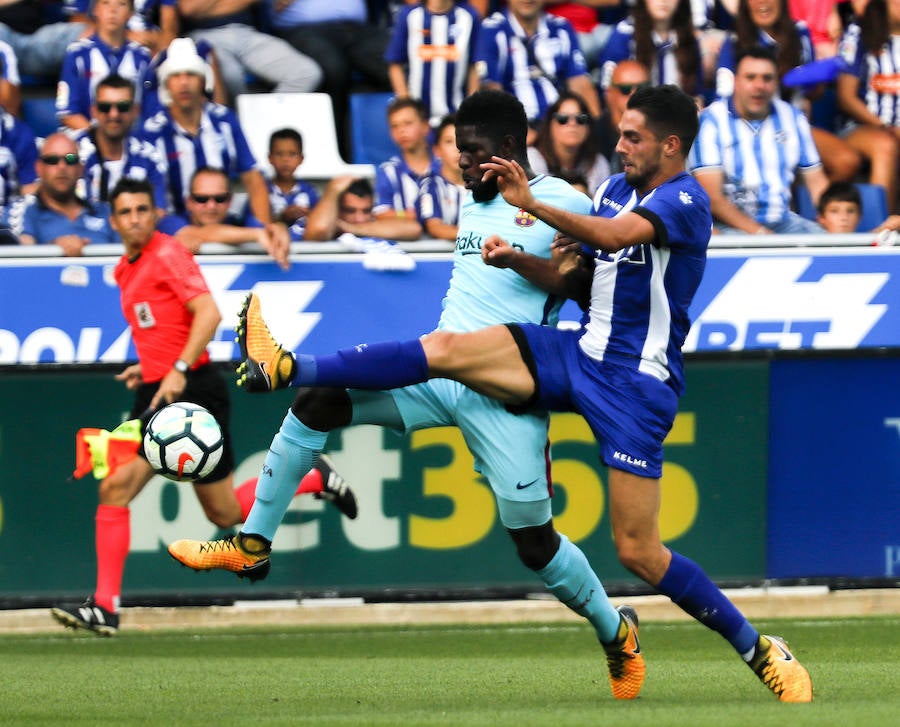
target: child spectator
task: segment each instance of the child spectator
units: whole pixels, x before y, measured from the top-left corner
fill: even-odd
[[[843,234],[869,231],[859,229],[863,211],[861,194],[855,184],[844,182],[836,182],[829,185],[821,196],[817,209],[817,220],[826,232]],[[897,240],[897,231],[900,227],[900,215],[890,215],[871,231],[879,233],[875,245],[895,245]]]
[[[78,130],[90,127],[90,112],[98,82],[111,74],[115,73],[135,83],[138,90],[145,70],[150,63],[151,55],[147,48],[126,39],[126,24],[134,9],[133,0],[96,0],[92,11],[96,22],[96,33],[75,43],[67,50],[57,91],[56,102],[57,113],[63,126]],[[134,101],[140,105],[139,95]]]
[[[856,233],[862,214],[862,203],[859,191],[853,183],[845,182],[830,183],[819,199],[817,220],[827,233]]]
[[[479,21],[477,13],[468,3],[451,0],[423,0],[403,7],[398,14],[386,56],[392,89],[397,97],[409,96],[423,102],[433,123],[437,122],[445,115],[456,110],[463,98],[473,92],[479,84],[472,60]]]
[[[282,222],[287,225],[292,243],[304,239],[307,213],[317,204],[320,196],[317,190],[312,184],[295,178],[294,174],[303,161],[303,139],[299,132],[291,128],[283,128],[272,133],[270,137],[268,160],[274,171],[272,178],[266,180],[273,220]]]
[[[456,145],[455,116],[451,114],[443,118],[435,131],[434,154],[441,164],[439,172],[428,175],[422,180],[416,204],[417,215],[424,228],[427,237],[455,241],[457,236],[459,218],[466,191],[459,165],[460,152]]]
[[[374,214],[377,219],[390,218],[403,218],[415,221],[419,230],[415,235],[398,237],[392,239],[415,240],[421,235],[421,228],[416,220],[415,206],[421,180],[427,175],[439,172],[439,163],[432,154],[429,143],[430,128],[426,110],[422,102],[407,97],[395,99],[387,108],[387,117],[391,138],[400,150],[400,154],[379,165],[376,173]]]

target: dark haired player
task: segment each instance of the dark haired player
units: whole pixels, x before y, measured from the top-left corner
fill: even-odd
[[[120,290],[122,311],[130,328],[139,359],[115,377],[136,392],[130,420],[173,401],[188,401],[203,406],[214,415],[222,430],[225,448],[218,466],[207,476],[192,485],[207,518],[219,528],[228,528],[244,520],[253,502],[257,480],[250,480],[233,489],[234,458],[229,428],[230,403],[226,382],[211,362],[206,347],[215,335],[221,316],[194,257],[179,241],[156,230],[157,214],[153,187],[148,181],[123,178],[111,192],[111,226],[120,234],[125,250],[113,273]],[[143,454],[119,466],[99,483],[96,522],[97,585],[93,596],[80,606],[52,608],[53,617],[66,626],[84,628],[109,637],[118,631],[121,584],[130,543],[130,503],[155,474]],[[351,518],[356,516],[356,501],[351,491],[327,461],[320,460],[295,491],[318,491]]]
[[[417,340],[360,346],[328,356],[292,356],[268,339],[258,306],[251,300],[242,320],[247,353],[243,376],[248,389],[261,390],[286,386],[349,386],[373,390],[404,386],[434,378],[452,379],[508,404],[581,413],[599,442],[601,459],[609,468],[610,519],[619,561],[706,626],[722,634],[781,702],[808,702],[813,698],[810,676],[779,637],[760,635],[696,563],[662,545],[658,524],[663,441],[672,425],[684,384],[681,347],[689,328],[688,308],[703,274],[712,221],[708,195],[685,170],[685,160],[698,130],[695,101],[675,86],[638,89],[631,97],[621,121],[618,149],[625,173],[612,177],[597,190],[592,216],[547,203],[533,195],[534,184],[522,162],[497,156],[482,166],[508,202],[585,245],[594,266],[589,277],[581,267],[558,268],[497,238],[485,243],[482,256],[489,265],[510,267],[545,287],[578,299],[590,280],[589,312],[580,331],[560,330],[526,323],[494,326],[466,334],[440,330]],[[531,529],[533,542],[552,554],[558,541],[550,521]]]
[[[500,519],[511,535],[522,563],[536,572],[550,591],[569,607],[589,620],[606,650],[613,693],[618,698],[635,698],[643,681],[644,667],[637,640],[637,620],[632,609],[624,608],[621,613],[612,606],[582,551],[552,527],[547,411],[539,409],[518,413],[453,381],[437,380],[391,391],[358,391],[341,388],[301,388],[273,441],[263,469],[272,475],[261,479],[256,502],[238,537],[217,541],[178,540],[168,548],[175,559],[195,569],[225,568],[241,575],[258,568],[262,577],[268,572],[271,543],[291,498],[291,483],[308,470],[332,429],[357,424],[378,424],[407,432],[422,428],[451,425],[458,426],[474,456],[477,470],[486,477],[495,495]],[[499,233],[536,262],[549,260],[555,230],[500,197],[496,179],[483,180],[480,165],[495,157],[517,161],[534,194],[545,202],[588,213],[589,199],[558,178],[530,174],[526,153],[527,120],[521,102],[503,91],[479,91],[465,99],[457,112],[456,135],[463,180],[471,194],[463,203],[452,276],[437,331],[470,331],[509,320],[528,321],[539,329],[554,330],[563,299],[509,271],[483,265],[479,252]],[[251,320],[260,322],[246,331],[251,352],[257,349],[256,336],[271,340],[260,318],[257,297],[249,298]],[[212,556],[229,548],[234,556],[228,564]],[[272,373],[278,383],[291,377],[274,369]]]

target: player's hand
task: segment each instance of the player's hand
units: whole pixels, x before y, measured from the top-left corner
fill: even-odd
[[[161,381],[157,391],[150,403],[149,408],[154,410],[162,403],[168,404],[179,400],[186,386],[187,380],[186,375],[173,368],[165,375]]]
[[[483,181],[496,177],[500,193],[508,204],[530,212],[534,204],[534,198],[530,189],[528,176],[522,166],[514,160],[508,160],[501,157],[493,156],[490,162],[480,164],[481,168],[484,172]]]
[[[89,244],[89,239],[73,234],[59,236],[54,239],[55,244],[62,248],[64,255],[73,257],[82,255],[83,249],[85,245]]]
[[[128,389],[131,390],[136,389],[139,385],[143,383],[141,365],[138,363],[127,366],[121,373],[115,375],[115,379],[119,381],[123,381]]]
[[[507,268],[511,266],[513,257],[515,257],[519,252],[498,235],[494,234],[489,236],[482,245],[481,254],[483,262],[488,265],[500,268]]]
[[[565,275],[572,270],[579,266],[582,252],[582,244],[578,241],[561,232],[557,232],[551,244],[551,257],[556,264],[560,274]]]

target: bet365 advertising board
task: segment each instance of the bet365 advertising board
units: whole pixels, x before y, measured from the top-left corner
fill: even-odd
[[[900,569],[900,424],[900,358],[882,355],[881,347],[897,347],[900,336],[900,254],[880,249],[822,254],[712,252],[693,313],[689,352],[871,349],[873,358],[814,356],[789,360],[733,355],[690,360],[687,372],[688,389],[666,447],[661,528],[666,543],[700,562],[719,580],[756,580],[767,577],[894,577]],[[75,431],[83,426],[114,427],[130,407],[130,394],[111,376],[134,355],[111,277],[112,259],[56,260],[0,262],[0,364],[11,365],[0,376],[0,583],[0,597],[89,594],[94,584],[93,531],[97,484],[90,476],[71,483]],[[540,587],[536,578],[519,563],[497,516],[490,489],[476,473],[459,431],[446,428],[417,432],[406,438],[376,427],[354,427],[332,435],[327,449],[358,495],[361,515],[352,522],[310,496],[296,498],[279,533],[267,591],[342,592]],[[232,361],[238,354],[230,329],[246,290],[258,291],[275,334],[294,350],[322,353],[361,342],[413,337],[434,327],[450,272],[449,256],[418,255],[414,272],[382,272],[365,269],[357,255],[301,256],[287,273],[256,257],[203,258],[202,266],[225,319],[210,350],[217,361]],[[125,576],[125,598],[172,593],[239,593],[250,586],[225,573],[200,576],[177,566],[164,551],[174,538],[213,538],[218,532],[205,520],[190,486],[155,478],[132,505],[131,550]],[[574,414],[556,414],[551,425],[556,525],[584,548],[605,582],[636,583],[616,562],[609,529],[606,477],[587,426]],[[289,392],[251,397],[235,388],[232,395],[239,482],[257,475],[267,447],[292,399]]]

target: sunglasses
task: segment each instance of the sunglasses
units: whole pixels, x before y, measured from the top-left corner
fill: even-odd
[[[69,166],[74,166],[80,164],[80,159],[77,153],[69,153],[62,155],[57,155],[51,154],[38,157],[43,164],[54,166],[62,162]]]
[[[567,125],[572,119],[579,126],[587,125],[590,120],[589,114],[581,113],[574,115],[558,113],[553,115],[553,120],[562,125]]]
[[[133,107],[133,102],[120,101],[122,102],[97,102],[96,105],[98,111],[105,114],[109,113],[114,107],[120,114],[128,113]]]
[[[627,96],[636,90],[650,87],[651,83],[649,81],[632,84],[610,84],[623,94]]]
[[[195,202],[199,204],[205,204],[211,200],[212,200],[218,204],[222,204],[229,201],[232,195],[228,193],[223,194],[207,195],[197,194],[191,193],[190,197]]]

